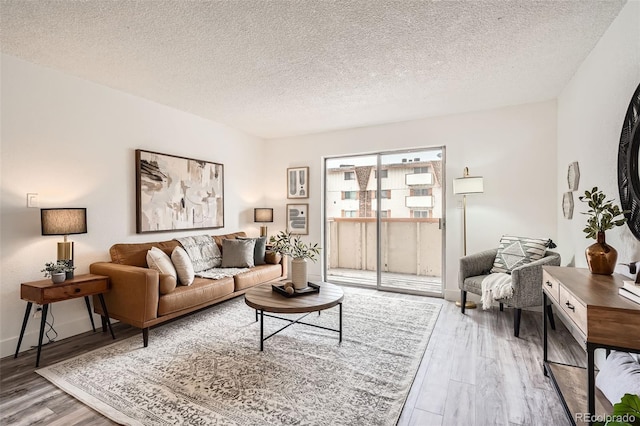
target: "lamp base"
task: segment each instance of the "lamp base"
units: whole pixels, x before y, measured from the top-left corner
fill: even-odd
[[[476,303],[472,301],[467,301],[465,304],[465,309],[476,309],[477,307]],[[461,301],[456,301],[455,303],[457,307],[461,307]]]
[[[267,235],[267,226],[260,226],[260,237],[266,237]]]

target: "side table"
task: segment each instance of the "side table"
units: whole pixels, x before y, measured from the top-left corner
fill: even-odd
[[[109,290],[109,277],[101,275],[90,274],[78,275],[59,284],[53,283],[50,279],[21,283],[21,299],[27,301],[26,309],[14,358],[17,358],[33,303],[42,305],[42,312],[37,352],[36,367],[39,367],[43,336],[48,312],[49,304],[81,297],[84,297],[94,333],[96,331],[88,296],[98,295],[104,313],[103,322],[107,324],[113,340],[115,336],[111,325],[103,294]]]

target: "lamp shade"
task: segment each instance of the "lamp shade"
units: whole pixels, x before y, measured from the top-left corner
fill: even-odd
[[[479,193],[483,193],[483,178],[481,177],[468,176],[466,177],[458,178],[453,180],[453,190],[454,194],[464,194]]]
[[[42,235],[66,235],[87,233],[86,208],[53,208],[51,209],[41,209],[41,227]]]
[[[254,222],[273,222],[273,209],[271,208],[255,208],[254,211]]]

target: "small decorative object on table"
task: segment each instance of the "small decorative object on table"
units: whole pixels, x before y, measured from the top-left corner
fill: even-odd
[[[44,273],[44,277],[50,277],[53,283],[61,283],[65,281],[68,272],[72,272],[75,268],[75,266],[71,266],[68,261],[64,260],[59,260],[55,262],[48,262],[45,264],[45,268],[40,271]]]
[[[616,249],[607,244],[605,240],[605,231],[625,224],[626,218],[622,215],[626,212],[620,209],[617,205],[613,205],[613,200],[607,200],[603,192],[596,187],[589,191],[585,191],[584,195],[579,197],[580,201],[588,203],[589,211],[581,213],[589,216],[587,224],[583,231],[587,234],[587,238],[594,238],[598,242],[586,248],[585,253],[590,271],[595,274],[610,275],[613,273],[617,259],[617,253]],[[615,219],[620,216],[621,218]]]
[[[273,284],[272,289],[276,292],[286,297],[294,297],[311,294],[315,294],[320,292],[320,286],[316,284],[309,282],[307,286],[301,289],[297,289],[294,287],[292,282],[288,282],[279,285]]]
[[[315,262],[321,248],[316,244],[308,245],[301,240],[299,236],[292,237],[291,233],[280,231],[277,235],[270,238],[271,250],[284,256],[288,256],[292,257],[292,281],[295,289],[301,289],[308,286],[307,271],[307,259],[311,260]]]

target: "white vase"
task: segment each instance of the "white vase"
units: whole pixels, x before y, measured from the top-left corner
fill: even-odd
[[[300,289],[304,288],[308,286],[307,273],[307,260],[303,258],[295,258],[291,260],[292,278],[293,285],[295,289]]]
[[[55,273],[51,274],[51,279],[53,283],[61,283],[65,281],[66,277],[66,273],[62,272],[60,273]]]

